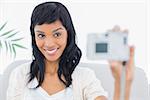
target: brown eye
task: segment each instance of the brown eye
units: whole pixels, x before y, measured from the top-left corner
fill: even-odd
[[[60,32],[56,32],[55,34],[54,32],[54,37],[60,37],[61,35],[61,33]]]
[[[44,34],[38,34],[38,38],[42,39],[46,37],[45,36]]]

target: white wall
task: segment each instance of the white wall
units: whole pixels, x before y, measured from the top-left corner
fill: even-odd
[[[147,57],[147,62],[148,62],[148,74],[147,74],[149,79],[149,84],[150,84],[150,34],[149,34],[150,33],[150,1],[149,0],[147,0],[147,8],[148,10],[147,10],[147,33],[148,35],[147,35],[147,48],[148,48],[148,57]],[[150,87],[149,88],[150,89]],[[149,85],[150,86],[150,85]],[[150,90],[149,91],[150,91]]]
[[[115,25],[120,25],[122,29],[126,29],[125,28],[129,29],[129,42],[130,44],[134,44],[136,48],[135,55],[135,62],[136,66],[141,68],[146,72],[147,78],[149,75],[149,81],[150,79],[150,74],[148,74],[148,72],[150,73],[150,71],[148,71],[148,67],[150,64],[148,61],[149,54],[148,49],[150,50],[148,46],[148,43],[150,43],[148,34],[150,31],[148,26],[150,26],[148,22],[150,21],[148,15],[149,0],[86,0],[86,2],[83,0],[71,0],[67,2],[62,0],[53,0],[56,1],[60,1],[64,3],[66,5],[70,12],[74,23],[77,34],[78,44],[80,48],[81,48],[83,53],[82,62],[93,62],[86,59],[86,35],[89,33],[99,33],[104,32],[108,29],[112,28]],[[49,1],[47,0],[1,0],[0,3],[0,26],[7,21],[8,21],[8,29],[14,29],[14,28],[19,31],[20,31],[19,36],[22,36],[26,38],[21,42],[27,47],[28,47],[28,51],[26,50],[18,49],[17,56],[15,60],[20,59],[31,59],[31,55],[32,55],[31,51],[30,42],[30,33],[29,29],[30,25],[30,19],[31,13],[34,7],[40,2],[45,1]],[[3,53],[0,54],[0,72],[1,74],[8,64],[14,60],[4,53],[5,52],[3,49]],[[94,61],[94,63],[107,63],[104,61]]]

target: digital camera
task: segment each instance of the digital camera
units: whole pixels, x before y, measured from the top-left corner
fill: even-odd
[[[107,33],[97,34],[88,34],[87,43],[87,58],[91,60],[97,60],[101,59],[106,60],[110,60],[127,61],[129,58],[129,49],[127,41],[128,43],[128,33],[111,32],[105,32]]]

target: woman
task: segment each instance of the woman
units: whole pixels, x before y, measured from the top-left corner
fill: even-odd
[[[23,65],[17,68],[12,72],[10,77],[10,81],[7,94],[7,100],[107,100],[107,94],[102,87],[100,82],[95,76],[94,72],[89,69],[77,67],[80,60],[82,54],[81,51],[76,44],[75,37],[76,33],[72,22],[71,17],[66,7],[62,4],[58,2],[46,2],[36,6],[32,14],[31,19],[31,24],[30,29],[32,38],[32,42],[33,54],[34,58],[32,62]],[[115,83],[114,100],[119,100],[120,94],[120,74],[122,66],[122,63],[118,61],[109,61],[111,66],[112,73],[115,79]],[[130,91],[130,86],[132,82],[133,66],[133,60],[134,48],[131,48],[131,55],[129,60],[126,65],[127,65],[126,76],[127,74],[126,85],[126,90],[125,94],[126,96],[126,100],[128,100],[129,95]],[[121,31],[119,27],[115,27],[112,31]]]

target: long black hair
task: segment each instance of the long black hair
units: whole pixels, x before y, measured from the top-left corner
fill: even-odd
[[[66,28],[68,35],[67,39],[67,43],[66,47],[63,52],[60,58],[59,65],[57,73],[60,80],[64,83],[66,87],[69,87],[72,83],[72,78],[71,76],[74,70],[78,64],[80,60],[82,54],[81,51],[76,44],[75,38],[76,34],[72,21],[71,17],[68,10],[67,9],[64,5],[58,2],[47,2],[40,4],[35,7],[32,13],[31,20],[31,24],[30,28],[32,40],[32,46],[34,59],[33,60],[30,67],[29,80],[30,83],[36,76],[38,78],[38,82],[39,82],[36,88],[42,85],[44,78],[45,68],[45,64],[44,60],[45,58],[43,54],[41,53],[36,44],[35,37],[34,29],[35,25],[49,24],[55,22],[56,20],[60,20],[61,21],[63,26]],[[65,80],[62,79],[62,75],[64,76]]]

